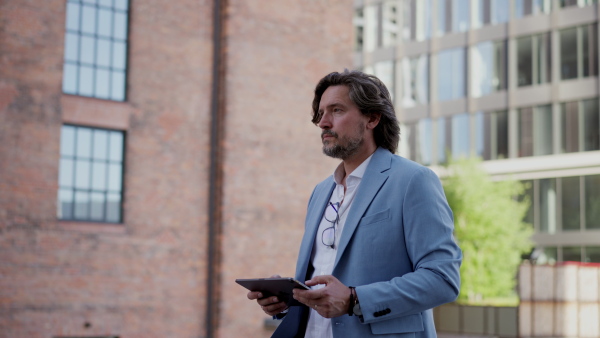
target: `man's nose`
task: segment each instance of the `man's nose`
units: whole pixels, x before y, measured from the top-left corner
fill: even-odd
[[[325,112],[321,117],[320,122],[319,120],[318,126],[322,129],[327,129],[331,128],[331,123],[330,114],[329,114]]]

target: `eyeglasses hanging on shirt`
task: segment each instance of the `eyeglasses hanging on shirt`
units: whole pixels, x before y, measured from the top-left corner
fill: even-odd
[[[325,220],[331,223],[331,226],[324,229],[322,233],[322,244],[329,247],[333,249],[335,248],[335,242],[336,236],[335,238],[336,229],[340,219],[338,209],[339,211],[340,202],[332,203],[330,201],[325,211]]]

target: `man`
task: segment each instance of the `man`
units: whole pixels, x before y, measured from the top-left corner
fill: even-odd
[[[343,73],[334,72],[324,77],[316,86],[313,104],[313,122],[320,127],[324,154],[343,160],[332,175],[316,186],[310,199],[296,270],[296,279],[304,281],[312,290],[294,290],[294,298],[306,306],[288,306],[275,297],[264,297],[260,292],[249,292],[247,298],[256,300],[266,314],[284,318],[272,337],[368,337],[382,335],[389,337],[436,337],[432,311],[433,307],[455,300],[459,292],[461,252],[453,239],[453,218],[438,177],[431,170],[394,154],[399,140],[399,127],[388,90],[377,77],[346,69]]]

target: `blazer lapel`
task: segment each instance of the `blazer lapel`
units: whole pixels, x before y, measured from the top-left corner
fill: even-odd
[[[389,176],[386,172],[390,167],[392,155],[388,150],[378,148],[374,154],[364,174],[355,196],[353,203],[349,211],[341,236],[334,266],[334,272],[338,263],[355,231],[360,220],[376,195]]]
[[[315,191],[313,196],[314,200],[310,204],[307,212],[304,236],[301,243],[296,270],[296,278],[302,281],[306,278],[306,274],[310,260],[313,247],[315,240],[316,233],[318,229],[324,212],[332,192],[335,187],[335,183],[332,177],[331,177],[321,185],[322,187]]]

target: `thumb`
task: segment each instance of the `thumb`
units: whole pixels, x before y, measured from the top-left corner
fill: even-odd
[[[323,275],[321,276],[316,276],[309,280],[305,282],[306,285],[311,286],[317,285],[320,284],[324,284],[326,285],[330,283],[335,280],[336,280],[336,278],[330,275]]]

